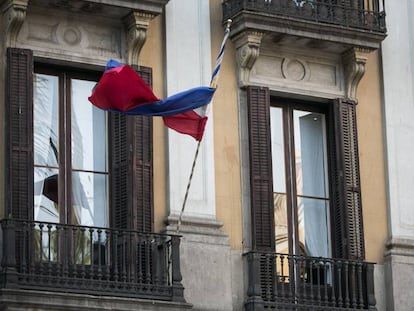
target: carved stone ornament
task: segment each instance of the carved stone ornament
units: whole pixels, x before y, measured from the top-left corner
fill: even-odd
[[[29,0],[7,0],[2,2],[3,24],[5,37],[4,40],[6,47],[16,47],[17,38],[21,28],[26,16],[26,12]]]
[[[362,49],[353,48],[345,52],[342,56],[344,67],[345,89],[346,93],[345,94],[347,98],[353,100],[357,100],[357,90],[359,83],[365,72],[365,67],[367,59],[366,52],[369,52]]]
[[[124,19],[124,23],[126,27],[127,35],[127,55],[128,63],[132,65],[138,65],[138,61],[140,52],[146,40],[148,27],[151,19],[155,18],[155,15],[148,13],[134,11],[127,15]]]
[[[263,35],[263,33],[254,31],[250,31],[248,32],[244,32],[237,36],[233,41],[237,50],[237,59],[239,75],[239,83],[244,86],[249,80],[250,72],[258,57],[260,53],[260,47]]]

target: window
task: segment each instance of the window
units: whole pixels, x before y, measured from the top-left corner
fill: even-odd
[[[107,114],[103,111],[96,108],[88,102],[88,97],[99,76],[87,76],[80,72],[62,70],[53,73],[44,68],[36,68],[34,78],[34,98],[33,121],[34,147],[34,220],[47,222],[102,227],[108,227],[109,223],[108,204],[108,181],[109,177],[107,141],[108,137]]]
[[[298,255],[331,257],[330,224],[330,205],[327,148],[327,135],[326,116],[324,112],[310,105],[304,106],[284,101],[275,103],[270,109],[271,146],[273,174],[275,233],[276,252],[298,254]]]
[[[46,67],[37,66],[35,75],[32,50],[7,48],[7,85],[6,90],[7,136],[7,206],[5,210],[6,217],[28,221],[38,220],[77,225],[100,226],[149,232],[153,230],[152,130],[152,118],[144,117],[127,117],[114,113],[107,114],[92,107],[87,100],[90,91],[98,79],[100,74],[89,74],[85,71],[64,69],[50,65]],[[151,85],[151,68],[140,67],[140,74],[147,84]]]
[[[253,250],[283,252],[298,255],[359,259],[364,259],[364,248],[362,220],[355,102],[338,99],[324,105],[306,102],[298,103],[282,100],[271,101],[269,88],[252,86],[247,88],[249,135],[252,244]]]

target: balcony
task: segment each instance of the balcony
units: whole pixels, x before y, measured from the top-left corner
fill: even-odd
[[[223,20],[232,19],[232,37],[244,31],[255,31],[274,34],[278,39],[282,36],[290,36],[324,41],[345,46],[342,51],[352,46],[374,49],[378,48],[380,43],[385,37],[386,31],[384,5],[379,0],[261,0],[224,0],[223,5]]]
[[[1,256],[1,288],[32,289],[46,291],[107,296],[128,297],[166,301],[184,302],[181,280],[179,247],[180,241],[179,236],[137,232],[133,231],[57,224],[28,221],[17,221],[5,219],[1,221],[1,233],[3,248]]]
[[[361,261],[337,259],[309,257],[270,253],[250,252],[246,254],[248,265],[248,289],[246,307],[248,311],[271,309],[291,311],[298,310],[376,310],[373,283],[373,264]]]

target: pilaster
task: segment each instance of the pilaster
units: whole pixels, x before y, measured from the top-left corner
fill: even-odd
[[[211,53],[209,0],[181,0],[169,2],[166,8],[165,16],[166,38],[166,83],[168,96],[197,86],[208,86],[210,82],[212,69],[212,57]],[[201,218],[208,220],[215,219],[216,213],[215,200],[214,153],[213,130],[213,114],[210,110],[204,135],[199,152],[185,210],[184,215]],[[198,143],[191,137],[168,129],[168,140],[169,212],[170,216],[179,215],[182,207],[196,149]],[[214,103],[209,105],[214,110]]]
[[[412,275],[414,275],[414,240],[411,238],[391,238],[386,242],[385,262],[384,266],[385,270],[386,289],[386,298],[387,306],[386,310],[393,311],[405,311],[412,310],[412,306],[414,305],[414,297],[408,294],[409,290],[413,286]]]

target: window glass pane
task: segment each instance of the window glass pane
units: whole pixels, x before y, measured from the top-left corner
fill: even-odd
[[[72,215],[72,224],[76,225],[80,225],[100,227],[107,227],[109,223],[108,220],[108,204],[107,200],[108,176],[107,174],[103,174],[83,172],[73,172],[72,177],[72,204],[73,208]]]
[[[271,142],[272,162],[273,184],[273,192],[286,193],[285,166],[285,158],[284,154],[285,150],[284,143],[283,123],[282,114],[282,108],[272,107],[270,110],[271,132]]]
[[[50,168],[34,168],[34,219],[38,221],[51,222],[59,222],[58,194],[58,170]]]
[[[330,229],[329,201],[325,200],[304,198],[298,197],[298,221],[299,243],[299,251],[301,255],[319,257],[317,256],[326,257],[331,257]]]
[[[37,165],[58,167],[58,152],[59,148],[58,141],[58,78],[59,77],[41,74],[34,74],[34,110],[33,114],[34,120],[34,164]]]
[[[328,189],[327,160],[326,133],[325,118],[324,114],[300,111],[294,110],[294,130],[296,171],[297,193],[303,195],[324,198],[329,198]]]
[[[276,252],[281,253],[287,253],[289,248],[288,235],[288,228],[287,205],[287,198],[286,194],[274,193],[274,208],[275,230],[275,236]]]
[[[72,89],[72,163],[73,169],[80,170],[107,172],[107,130],[106,113],[102,110],[95,107],[88,100],[92,89],[97,82],[72,79],[71,83]]]

